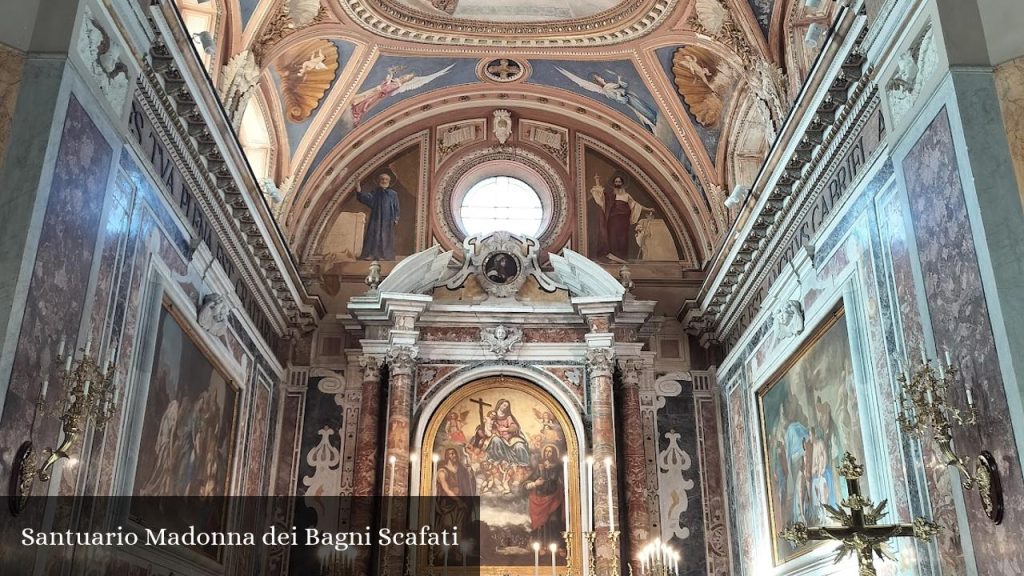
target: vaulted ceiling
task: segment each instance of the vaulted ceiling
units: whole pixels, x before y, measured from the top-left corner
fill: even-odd
[[[236,113],[240,137],[259,176],[265,177],[281,222],[299,254],[313,216],[353,167],[418,129],[504,106],[520,106],[623,151],[671,193],[671,202],[699,250],[698,267],[707,261],[730,224],[730,211],[725,202],[731,189],[751,185],[827,32],[837,3],[825,0],[388,0],[177,0],[186,25],[194,33],[206,31],[213,37],[204,56],[230,113]]]

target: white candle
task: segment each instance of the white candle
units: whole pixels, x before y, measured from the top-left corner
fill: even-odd
[[[926,399],[928,404],[931,405],[933,404],[933,399],[931,387],[926,388]]]
[[[944,347],[944,354],[945,362],[947,366],[952,366],[951,357],[948,348]]]
[[[920,349],[922,365],[927,364],[927,356],[924,342],[922,341],[920,344]]]
[[[432,481],[434,485],[432,492],[435,495],[437,495],[437,477],[438,465],[440,458],[439,454],[434,453],[432,456]]]
[[[390,475],[388,492],[388,496],[394,497],[395,466],[396,462],[396,458],[393,454],[389,457]]]
[[[62,357],[64,355],[66,343],[66,336],[62,334],[59,344],[58,353],[58,357]]]
[[[569,477],[568,456],[562,456],[563,470],[563,506],[565,517],[565,528],[567,532],[570,526],[569,507]]]
[[[940,380],[944,380],[945,378],[945,371],[944,367],[942,363],[938,363],[938,372]]]
[[[87,342],[86,347],[84,353],[85,357],[89,355],[91,351],[92,342],[92,338],[90,336]]]
[[[594,517],[594,506],[595,500],[594,496],[595,490],[593,475],[594,457],[591,455],[586,458],[587,466],[587,492],[591,507],[591,522],[593,523],[597,520]]]
[[[969,383],[965,388],[967,402],[969,406],[974,406],[974,401],[972,387]],[[44,389],[44,396],[45,394],[45,387]]]
[[[72,364],[73,355],[70,354],[66,357],[65,362],[65,373],[70,373]]]
[[[541,542],[534,542],[534,576],[541,576]]]
[[[88,380],[86,380],[84,384],[83,393],[83,399],[87,397],[89,392],[90,383],[92,383]]]
[[[48,380],[44,380],[41,392],[41,396],[40,398],[41,400],[45,400],[47,394],[48,386]]]
[[[108,369],[114,365],[116,356],[117,348],[115,347],[111,347],[111,348],[108,359]]]
[[[609,532],[613,532],[615,530],[614,525],[614,518],[612,484],[612,461],[610,457],[606,457],[605,460],[606,469],[607,491],[608,515]]]
[[[551,543],[549,547],[551,558],[551,576],[557,576],[556,565],[556,558],[557,544]]]

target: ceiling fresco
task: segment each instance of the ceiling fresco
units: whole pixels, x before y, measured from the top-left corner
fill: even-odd
[[[343,163],[382,154],[388,143],[410,137],[415,130],[452,122],[434,108],[491,96],[517,114],[517,106],[528,106],[535,118],[560,118],[546,134],[585,134],[614,149],[627,148],[643,169],[667,182],[682,218],[699,229],[690,232],[709,250],[728,227],[729,212],[720,205],[734,185],[744,185],[771,144],[814,55],[803,43],[802,26],[827,21],[836,3],[818,9],[788,31],[776,12],[804,14],[803,0],[478,0],[212,0],[226,21],[210,71],[221,85],[246,62],[258,68],[255,96],[269,113],[267,133],[276,140],[271,178],[281,191],[276,210],[284,228],[311,220],[303,211],[315,210],[320,196],[332,193],[331,176],[358,169]],[[487,74],[487,66],[514,61],[516,74]],[[183,12],[197,0],[177,0]],[[245,85],[231,88],[245,97]]]
[[[341,40],[312,39],[295,45],[284,52],[269,68],[277,98],[281,105],[290,154],[294,154],[300,143],[321,110],[323,102],[334,87],[339,76],[355,50],[355,44]]]
[[[588,17],[612,8],[620,3],[616,0],[508,0],[504,2],[495,2],[491,0],[396,0],[401,4],[412,10],[428,15],[443,17],[448,16],[459,19],[493,22],[539,22],[576,19]]]

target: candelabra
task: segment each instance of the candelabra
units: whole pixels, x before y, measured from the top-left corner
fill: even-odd
[[[567,531],[563,531],[561,535],[565,543],[566,555],[566,574],[573,574],[573,537],[572,539],[573,532]]]
[[[319,576],[355,576],[355,548],[351,547],[344,551],[338,550],[332,546],[322,546],[319,551],[320,569]]]
[[[940,361],[935,362],[937,370],[922,349],[921,360],[911,371],[900,366],[900,374],[896,377],[902,389],[899,401],[898,421],[902,430],[913,437],[921,438],[930,431],[935,446],[944,462],[959,472],[963,490],[978,490],[984,511],[992,522],[1000,525],[1003,514],[1003,498],[999,470],[993,455],[987,451],[982,451],[977,458],[973,474],[967,469],[971,458],[958,455],[953,447],[953,425],[974,427],[977,423],[977,411],[971,383],[963,382],[967,408],[965,412],[951,405],[948,396],[951,387],[958,382],[959,369],[952,365],[948,351],[945,352],[945,365]]]
[[[667,544],[663,543],[657,538],[655,541],[646,545],[639,554],[641,576],[678,576],[680,555],[674,548]]]
[[[612,557],[611,559],[612,565],[610,574],[614,576],[621,576],[620,555],[620,545],[619,541],[620,537],[620,531],[616,530],[609,531],[609,539],[612,552]]]
[[[56,357],[57,363],[64,366],[57,371],[65,394],[64,410],[60,416],[62,437],[57,449],[46,449],[48,456],[41,466],[36,469],[34,444],[31,439],[25,441],[19,448],[12,466],[9,490],[9,505],[12,515],[18,515],[26,508],[35,480],[46,482],[50,480],[53,467],[59,460],[70,458],[69,451],[92,417],[98,427],[103,427],[113,414],[118,398],[118,390],[114,383],[116,350],[112,349],[104,368],[91,354],[92,341],[88,342],[76,361],[72,355],[64,355],[65,342],[62,337]],[[34,431],[36,418],[43,409],[49,382],[44,380],[36,405],[29,433],[30,439]]]
[[[587,547],[588,567],[586,574],[588,576],[597,576],[596,540],[596,531],[584,531],[583,536]]]

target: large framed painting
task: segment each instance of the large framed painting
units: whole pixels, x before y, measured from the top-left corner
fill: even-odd
[[[804,344],[768,381],[758,392],[759,412],[773,551],[775,565],[782,564],[806,553],[819,544],[809,543],[797,548],[777,535],[792,523],[802,522],[810,526],[830,525],[821,504],[837,505],[844,497],[845,487],[836,470],[845,452],[849,451],[863,461],[863,442],[858,410],[850,337],[843,308],[839,307],[821,323]]]
[[[238,393],[230,380],[191,338],[171,306],[165,303],[160,312],[147,399],[143,418],[139,450],[140,457],[135,472],[133,495],[144,497],[190,497],[190,502],[207,501],[210,506],[183,506],[168,498],[133,500],[130,516],[142,526],[168,528],[195,526],[197,531],[219,531],[224,527],[226,499],[220,497],[228,495],[236,424],[236,406]]]
[[[543,390],[529,382],[507,377],[493,377],[461,387],[442,403],[429,422],[422,448],[424,455],[438,455],[436,466],[430,457],[421,458],[421,495],[437,496],[434,525],[449,525],[461,521],[457,516],[466,512],[447,505],[444,496],[475,496],[480,498],[479,524],[480,541],[471,565],[479,560],[479,575],[534,575],[534,542],[540,543],[544,554],[543,565],[550,566],[549,545],[557,544],[555,563],[565,569],[567,556],[566,544],[561,535],[568,525],[579,535],[579,453],[574,430],[561,406]],[[420,558],[420,570],[426,574],[428,561],[442,566],[443,558]],[[573,556],[579,558],[579,543],[573,543]],[[461,565],[461,559],[449,558],[451,565]]]

